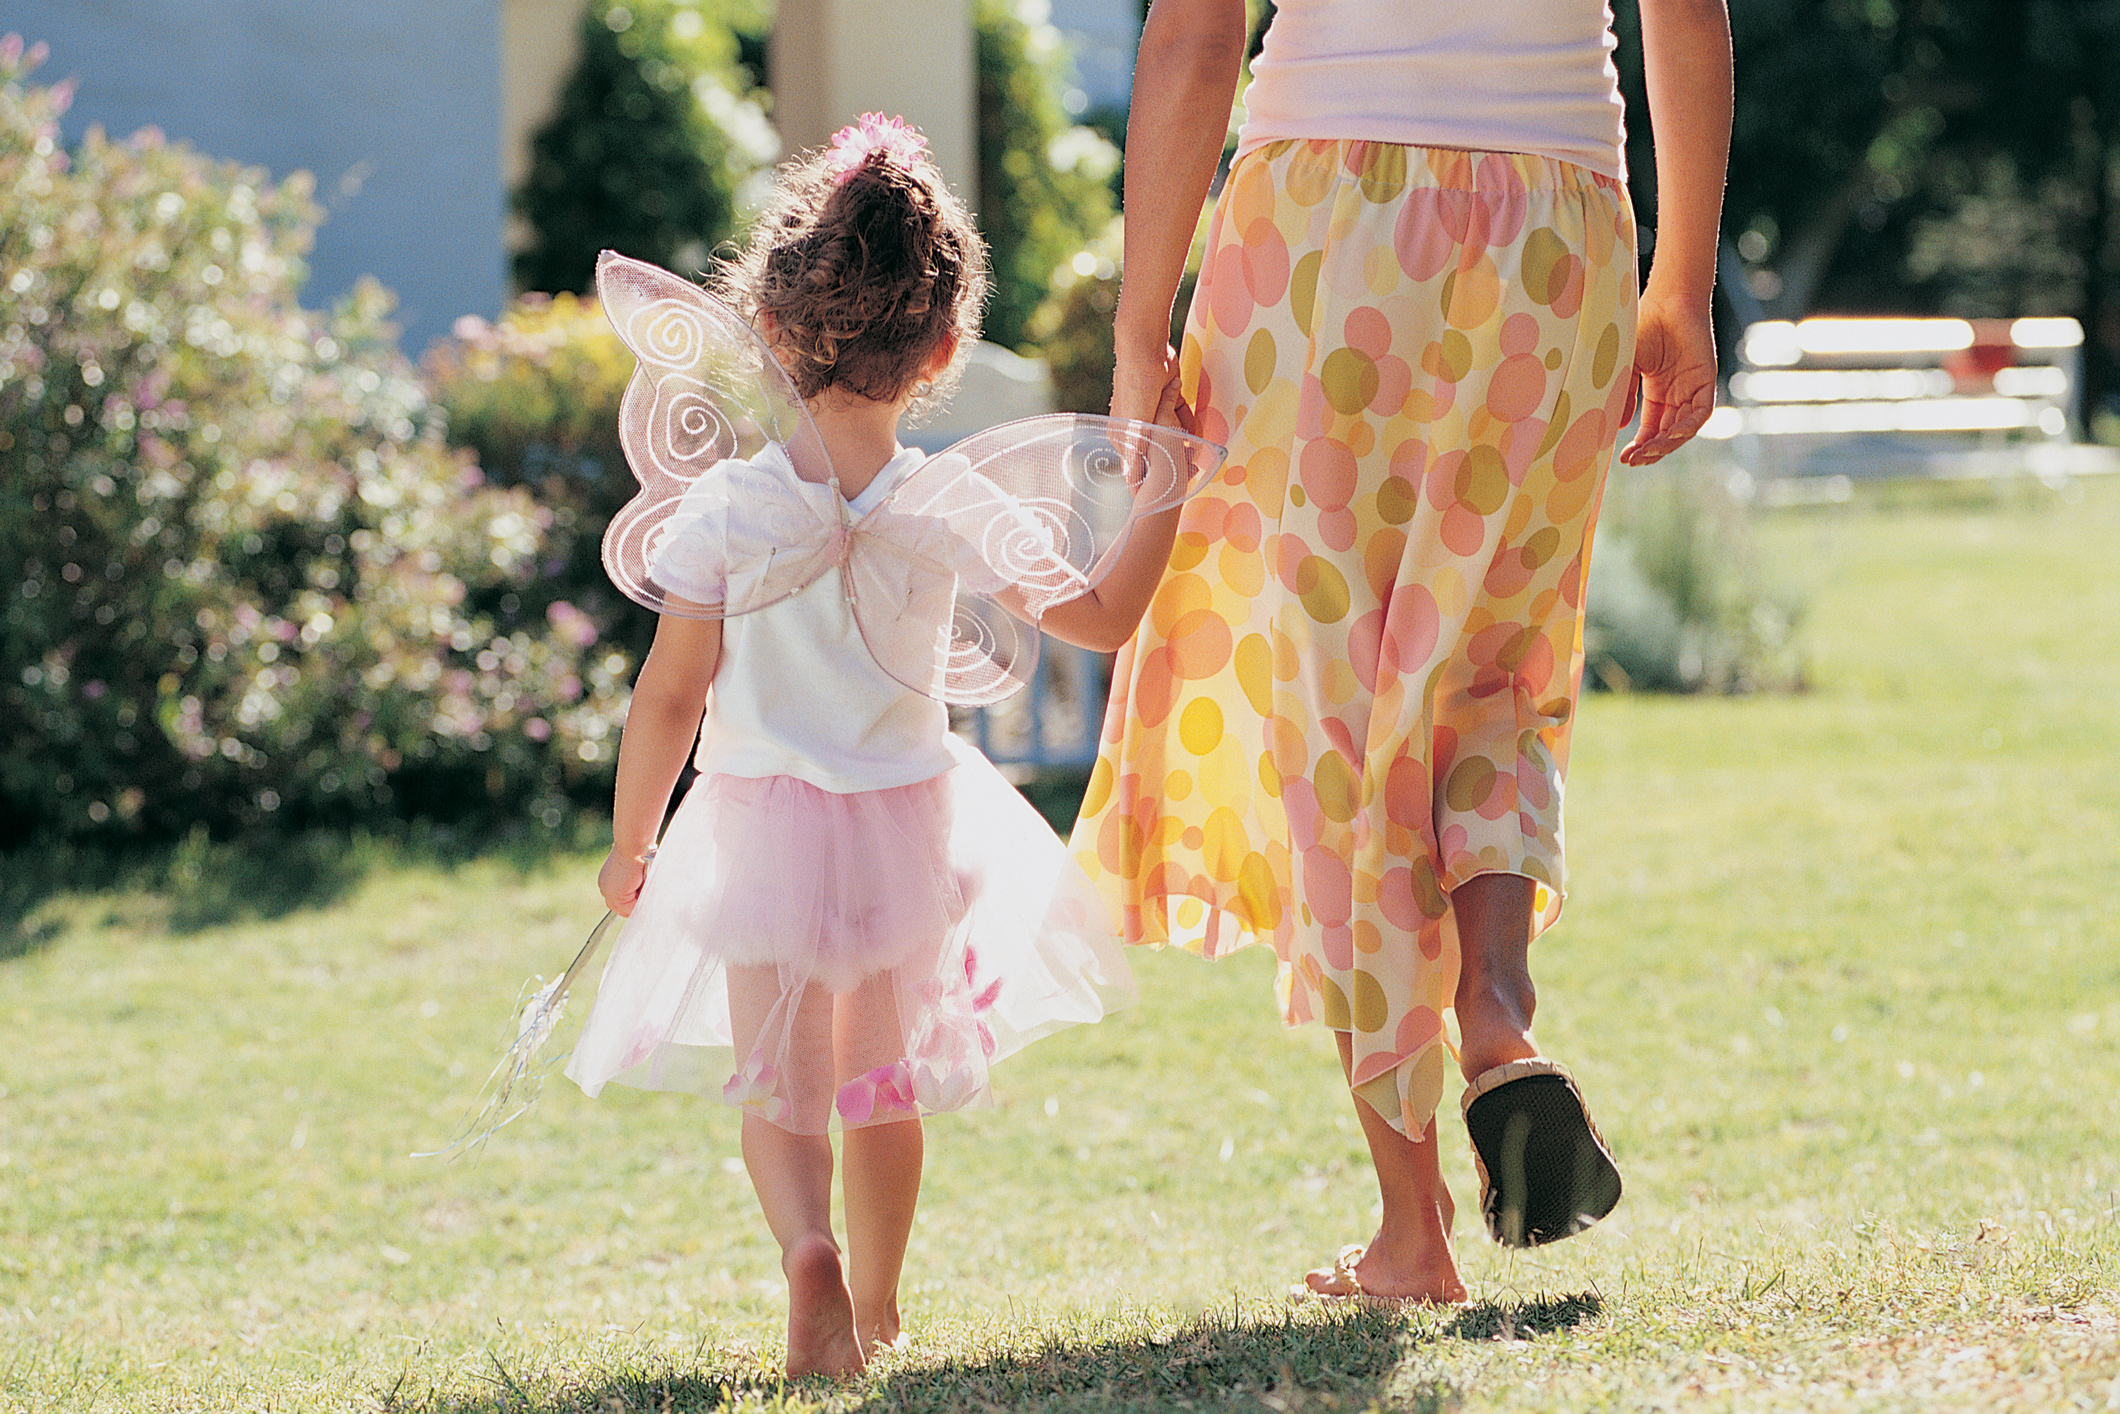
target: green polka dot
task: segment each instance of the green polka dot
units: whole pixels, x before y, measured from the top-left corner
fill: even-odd
[[[1444,376],[1451,382],[1458,382],[1465,378],[1473,366],[1474,352],[1470,339],[1460,331],[1453,329],[1446,332],[1441,341],[1441,359]]]
[[[1298,596],[1309,616],[1319,623],[1336,623],[1346,615],[1351,604],[1351,595],[1346,579],[1332,562],[1319,556],[1308,556],[1297,568],[1296,581]]]
[[[1560,349],[1556,347],[1548,351],[1543,361],[1546,368],[1550,371],[1557,371],[1561,366],[1563,359]]]
[[[1343,416],[1359,415],[1376,397],[1381,382],[1374,360],[1358,349],[1342,347],[1327,355],[1320,369],[1320,381],[1329,404]]]
[[[1594,385],[1601,388],[1608,385],[1618,361],[1621,334],[1616,324],[1608,324],[1599,339],[1595,352],[1591,371]]]
[[[1277,352],[1271,333],[1264,327],[1256,331],[1247,345],[1244,363],[1244,371],[1247,385],[1254,396],[1263,393],[1275,372]]]
[[[1556,285],[1561,283],[1564,272],[1562,265],[1569,253],[1566,243],[1552,229],[1542,227],[1530,233],[1523,243],[1522,268],[1525,290],[1539,304],[1550,306],[1559,293]]]
[[[1300,258],[1291,273],[1289,299],[1291,312],[1301,332],[1307,337],[1315,333],[1314,321],[1317,309],[1317,289],[1322,261],[1322,252],[1311,251]]]
[[[1497,776],[1493,763],[1484,756],[1472,756],[1459,761],[1451,770],[1445,789],[1445,800],[1449,809],[1462,813],[1474,811],[1489,799]]]
[[[1313,783],[1320,813],[1330,820],[1343,824],[1352,821],[1359,805],[1359,786],[1351,766],[1338,751],[1327,751],[1320,756],[1313,774]]]
[[[1319,1005],[1318,1020],[1326,1027],[1336,1030],[1349,1030],[1353,1019],[1347,996],[1332,979],[1321,975],[1318,979],[1318,991]]]
[[[1480,516],[1488,516],[1499,510],[1507,498],[1510,488],[1507,466],[1499,449],[1482,443],[1469,449],[1455,479],[1458,501]]]
[[[1370,972],[1358,969],[1351,974],[1354,993],[1351,1018],[1354,1029],[1366,1033],[1373,1033],[1383,1028],[1389,1017],[1388,1001],[1382,986]]]
[[[1385,479],[1378,489],[1375,502],[1378,515],[1386,523],[1393,526],[1402,525],[1411,520],[1418,506],[1418,490],[1410,481],[1402,477],[1392,476]]]

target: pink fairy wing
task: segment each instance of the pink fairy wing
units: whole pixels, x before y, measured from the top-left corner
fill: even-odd
[[[744,320],[696,285],[650,264],[605,251],[597,263],[597,292],[608,319],[639,362],[620,405],[620,441],[641,491],[611,520],[602,545],[607,574],[628,597],[659,613],[692,618],[719,618],[767,607],[811,583],[830,565],[839,519],[830,463],[814,424],[775,356]]]
[[[1224,448],[1178,429],[1080,414],[1055,414],[1011,422],[967,437],[920,466],[855,528],[847,562],[856,621],[877,662],[906,686],[951,703],[976,707],[1002,700],[1030,681],[1039,656],[1037,620],[1048,608],[1084,593],[1101,578],[1140,517],[1174,507],[1206,485],[1222,462]]]

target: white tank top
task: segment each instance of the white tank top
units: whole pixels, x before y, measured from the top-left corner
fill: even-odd
[[[1281,0],[1246,91],[1240,151],[1283,138],[1346,139],[1534,154],[1564,160],[1617,179],[1623,176],[1623,114],[1607,0]]]

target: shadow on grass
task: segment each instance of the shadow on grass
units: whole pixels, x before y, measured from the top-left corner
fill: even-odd
[[[787,1385],[749,1367],[737,1371],[711,1348],[701,1350],[691,1368],[627,1371],[544,1390],[494,1361],[494,1385],[512,1414],[706,1414],[710,1411],[784,1411],[788,1414],[939,1414],[943,1411],[1016,1410],[1053,1414],[1185,1410],[1356,1411],[1380,1408],[1407,1414],[1436,1414],[1462,1406],[1465,1392],[1447,1377],[1410,1358],[1448,1342],[1538,1338],[1594,1318],[1603,1308],[1594,1294],[1509,1303],[1488,1302],[1454,1312],[1404,1314],[1374,1307],[1321,1311],[1280,1307],[1256,1319],[1211,1312],[1173,1329],[1112,1339],[1048,1338],[1042,1347],[884,1370],[870,1379],[842,1384],[816,1378]],[[490,1398],[404,1400],[401,1391],[376,1392],[382,1409],[399,1414],[466,1414],[491,1407]]]

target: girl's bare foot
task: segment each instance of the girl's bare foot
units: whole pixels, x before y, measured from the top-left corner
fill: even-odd
[[[827,1236],[813,1234],[798,1239],[787,1251],[782,1262],[789,1288],[788,1350],[786,1372],[791,1378],[814,1373],[835,1376],[858,1374],[867,1363],[861,1342],[856,1338],[853,1307],[844,1278],[839,1251]]]
[[[856,1308],[856,1326],[863,1348],[870,1356],[906,1348],[910,1343],[910,1336],[903,1331],[895,1293],[882,1310],[873,1315]]]

